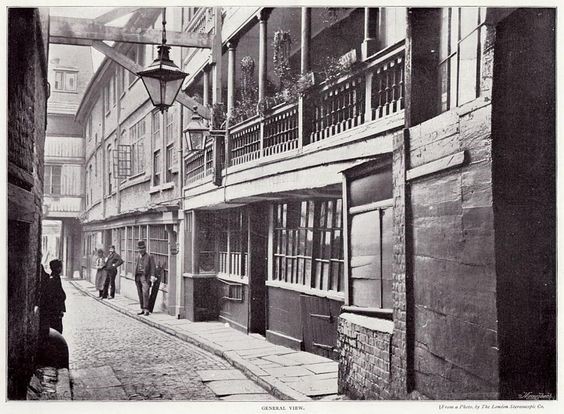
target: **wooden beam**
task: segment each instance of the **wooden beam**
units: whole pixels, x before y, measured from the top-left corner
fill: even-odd
[[[126,15],[130,14],[134,12],[140,8],[138,7],[118,7],[103,14],[99,16],[94,19],[97,23],[102,24],[106,24]]]
[[[162,38],[162,34],[160,29],[135,29],[107,26],[99,23],[95,20],[82,18],[77,18],[53,16],[50,20],[50,27],[49,32],[50,36],[60,38],[59,43],[63,38],[74,39],[105,40],[109,41],[160,45]],[[212,48],[213,35],[197,33],[167,31],[167,44],[173,46],[178,46],[200,48]]]
[[[49,39],[49,43],[52,44],[62,44],[71,45],[88,46],[92,46],[92,45],[94,41],[92,40],[87,39],[71,38],[54,36],[50,36]]]
[[[409,181],[414,179],[420,177],[428,175],[442,171],[447,169],[455,167],[460,166],[465,162],[465,151],[461,151],[452,155],[447,156],[411,169],[406,172],[406,180]]]
[[[114,48],[100,41],[94,41],[91,46],[102,53],[130,72],[136,74],[145,68],[121,53]],[[182,91],[180,91],[176,99],[180,103],[190,109],[191,111],[196,108],[197,113],[205,119],[210,119],[211,115],[209,109],[201,105],[194,99],[186,94]]]

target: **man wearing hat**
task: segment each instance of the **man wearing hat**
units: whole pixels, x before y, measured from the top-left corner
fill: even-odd
[[[141,240],[138,243],[138,255],[135,264],[135,281],[137,288],[141,310],[137,315],[149,315],[149,299],[150,283],[156,280],[155,273],[155,264],[153,259],[146,251],[145,241]]]

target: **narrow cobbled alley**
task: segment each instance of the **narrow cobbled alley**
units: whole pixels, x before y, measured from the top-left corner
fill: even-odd
[[[219,357],[119,313],[84,294],[68,283],[64,282],[64,288],[67,294],[67,312],[64,318],[64,334],[69,346],[73,400],[249,400],[253,399],[270,400],[275,399]],[[217,395],[213,390],[226,381],[246,382],[245,394]]]

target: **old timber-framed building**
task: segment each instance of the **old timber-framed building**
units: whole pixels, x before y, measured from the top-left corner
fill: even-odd
[[[210,51],[174,47],[175,59],[189,75],[183,89],[205,105],[226,104],[225,136],[210,140],[202,152],[189,152],[182,134],[192,119],[192,110],[177,104],[164,115],[155,112],[138,80],[107,59],[95,75],[78,113],[87,136],[84,268],[89,278],[92,274],[90,255],[94,246],[115,244],[126,260],[119,283],[121,293],[136,298],[131,271],[136,240],[144,238],[166,272],[159,308],[192,321],[219,319],[247,333],[263,335],[270,341],[339,360],[339,390],[354,398],[375,399],[457,399],[516,398],[521,392],[532,391],[555,397],[555,214],[554,9],[441,8],[169,8],[169,21],[177,30],[212,33],[215,12],[222,12],[222,59],[210,59]],[[146,66],[152,48],[120,43],[114,47]],[[158,12],[134,14],[128,25],[148,28],[158,20]],[[127,178],[116,177],[116,158],[132,167]]]

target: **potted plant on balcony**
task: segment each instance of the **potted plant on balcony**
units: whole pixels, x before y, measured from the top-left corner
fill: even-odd
[[[255,64],[253,58],[249,56],[246,56],[241,59],[240,65],[241,71],[241,86],[238,92],[238,98],[234,108],[231,114],[231,119],[232,123],[237,123],[253,116],[257,113],[258,89],[254,76]]]

